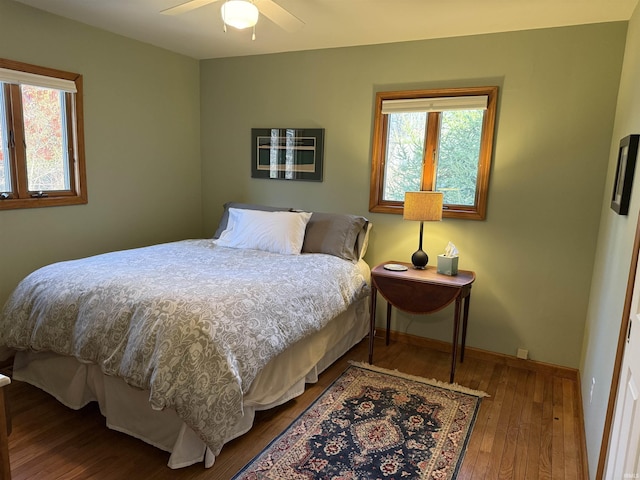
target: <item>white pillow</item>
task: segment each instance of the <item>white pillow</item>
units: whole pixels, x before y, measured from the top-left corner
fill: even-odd
[[[306,226],[312,214],[308,212],[272,212],[253,210],[230,208],[227,227],[215,242],[218,246],[247,249],[254,249],[283,254],[300,254],[303,244]]]

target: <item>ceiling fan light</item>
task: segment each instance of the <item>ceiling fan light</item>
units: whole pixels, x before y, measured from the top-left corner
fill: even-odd
[[[222,5],[221,12],[224,23],[239,29],[249,28],[255,26],[258,20],[259,14],[259,10],[252,2],[245,0],[228,0]]]

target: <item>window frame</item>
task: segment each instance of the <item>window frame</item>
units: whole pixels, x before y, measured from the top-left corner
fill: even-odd
[[[376,96],[374,119],[374,131],[372,145],[372,155],[369,212],[403,214],[404,201],[383,200],[384,179],[388,130],[388,115],[382,113],[383,101],[390,100],[467,96],[487,96],[487,108],[484,114],[480,147],[474,206],[443,204],[443,217],[479,220],[484,220],[486,215],[489,179],[493,150],[498,91],[498,86],[452,88],[400,91],[378,92]],[[429,112],[428,116],[422,178],[422,190],[431,191],[435,188],[436,168],[435,159],[436,155],[439,124],[436,120],[439,116],[439,112]]]
[[[67,166],[69,174],[69,190],[49,190],[39,195],[38,192],[28,190],[28,179],[26,171],[26,156],[24,142],[23,108],[19,83],[3,83],[5,98],[5,122],[14,139],[5,139],[10,142],[8,163],[10,170],[12,192],[0,192],[0,210],[86,204],[88,200],[86,182],[85,148],[84,143],[83,92],[83,77],[79,74],[0,58],[0,68],[75,82],[76,93],[64,92],[68,154]]]

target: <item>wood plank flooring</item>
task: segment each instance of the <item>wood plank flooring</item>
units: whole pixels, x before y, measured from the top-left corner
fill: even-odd
[[[35,387],[15,381],[6,388],[12,415],[13,430],[9,438],[11,467],[14,480],[85,479],[229,479],[293,421],[348,365],[348,360],[367,361],[368,343],[366,338],[323,374],[317,384],[309,385],[304,395],[272,410],[257,413],[254,429],[226,445],[211,469],[196,465],[174,471],[167,467],[168,454],[126,435],[108,429],[97,407],[92,404],[79,411],[69,410]],[[464,363],[457,366],[456,382],[471,388],[485,391],[491,396],[483,399],[458,479],[586,479],[583,424],[581,413],[578,381],[549,368],[536,371],[524,367],[524,363],[502,361],[487,355],[474,355],[468,348]],[[374,362],[377,366],[399,370],[409,374],[449,381],[450,354],[436,349],[394,341],[388,347],[377,337]]]

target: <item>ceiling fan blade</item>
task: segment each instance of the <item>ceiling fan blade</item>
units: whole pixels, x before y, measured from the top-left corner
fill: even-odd
[[[256,5],[261,13],[279,26],[290,33],[298,30],[304,26],[304,22],[289,12],[272,0],[254,0],[255,5]]]
[[[220,0],[191,0],[186,2],[170,8],[161,11],[160,14],[171,15],[176,15],[184,13],[201,7],[218,1]]]

